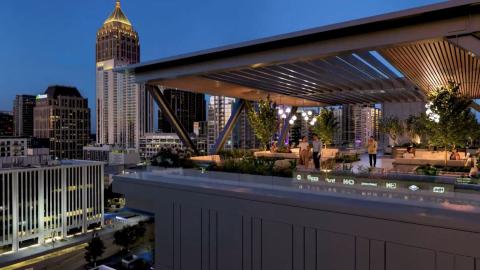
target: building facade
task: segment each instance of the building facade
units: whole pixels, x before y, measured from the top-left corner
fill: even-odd
[[[194,122],[194,129],[193,133],[195,136],[197,149],[201,155],[205,155],[208,154],[208,121],[202,121],[198,122]]]
[[[184,126],[188,133],[193,133],[194,129],[194,122],[205,121],[206,117],[206,106],[205,95],[200,93],[196,93],[174,89],[163,89],[163,95],[169,103],[172,109],[182,125]],[[158,127],[161,132],[166,133],[174,133],[175,131],[168,120],[159,109],[158,118]]]
[[[17,95],[14,101],[13,109],[14,127],[14,135],[18,136],[33,137],[33,112],[35,105],[36,97],[32,95]]]
[[[45,92],[45,94],[38,96],[34,111],[34,136],[38,138],[50,139],[50,152],[53,157],[60,159],[81,159],[83,155],[83,147],[89,143],[90,129],[90,110],[88,107],[88,100],[82,97],[78,90],[74,87],[58,86],[51,86]]]
[[[153,131],[153,99],[145,90],[145,86],[136,84],[134,75],[127,73],[119,73],[112,71],[115,68],[140,62],[140,44],[138,34],[120,7],[120,1],[117,0],[115,9],[107,19],[97,33],[96,50],[96,92],[97,136],[96,140],[98,144],[108,144],[126,148],[139,148],[139,139],[145,132]]]
[[[223,129],[231,115],[235,101],[235,99],[233,98],[221,96],[211,96],[208,105],[208,114],[207,118],[208,124],[208,134],[207,139],[209,152],[215,146],[216,141]],[[233,149],[233,140],[231,135],[224,146],[224,150],[229,150]]]
[[[14,134],[14,125],[13,116],[11,112],[7,111],[0,111],[0,136],[13,136]]]
[[[144,135],[140,140],[140,150],[139,148],[140,159],[145,161],[150,159],[158,153],[161,148],[174,148],[183,149],[184,146],[178,135],[175,133],[150,133]]]
[[[260,143],[256,137],[253,129],[250,125],[248,118],[248,113],[246,109],[241,112],[241,113],[232,133],[233,148],[240,149],[255,149],[260,147]]]
[[[103,167],[102,163],[74,161],[55,166],[23,169],[0,170],[0,205],[0,213],[1,217],[0,226],[0,253],[11,251],[17,252],[19,248],[44,243],[53,239],[62,239],[70,235],[78,233],[85,233],[90,229],[103,226],[103,198],[104,194]]]
[[[359,104],[351,105],[342,105],[341,117],[342,139],[344,145],[359,147],[366,147],[369,136],[373,136],[377,141],[380,135],[379,126],[382,114],[382,110],[374,105],[376,104]],[[340,113],[336,114],[340,116]]]
[[[7,137],[0,137],[0,157],[22,156],[27,155],[28,140],[27,138]]]

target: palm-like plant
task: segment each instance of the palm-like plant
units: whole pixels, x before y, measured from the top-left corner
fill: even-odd
[[[325,146],[333,143],[333,140],[335,131],[338,127],[338,123],[335,118],[333,110],[327,109],[322,109],[319,116],[317,116],[317,120],[311,131],[318,136],[322,141]]]
[[[254,106],[248,102],[247,104],[248,116],[249,122],[254,131],[256,136],[260,141],[263,149],[266,149],[270,142],[277,129],[278,125],[278,121],[276,111],[276,104],[271,101],[268,95],[264,101],[263,99],[258,102],[258,106]]]

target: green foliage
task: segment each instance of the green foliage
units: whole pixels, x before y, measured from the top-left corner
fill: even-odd
[[[278,153],[291,153],[291,152],[290,148],[285,145],[280,145],[280,146],[276,148],[275,152]]]
[[[410,138],[411,142],[414,142],[415,138],[415,137],[419,137],[421,142],[428,142],[429,140],[429,133],[430,135],[429,126],[429,120],[426,114],[424,113],[423,113],[419,115],[411,115],[406,119],[405,124],[406,131],[408,135]]]
[[[471,100],[464,96],[460,92],[459,85],[451,82],[445,87],[441,87],[433,91],[428,95],[430,110],[439,117],[438,121],[431,120],[427,121],[427,130],[429,131],[431,143],[435,146],[442,147],[446,149],[451,148],[462,147],[479,137],[479,125],[474,115],[470,110]]]
[[[86,247],[85,248],[86,251],[84,257],[86,261],[90,264],[96,265],[97,259],[101,257],[103,254],[105,250],[105,246],[102,240],[98,237],[93,237]]]
[[[430,165],[431,164],[426,164],[428,165],[423,165],[418,167],[415,171],[418,174],[422,175],[435,176],[437,175],[439,170],[435,167]]]
[[[397,144],[397,140],[404,132],[404,127],[402,123],[398,118],[394,116],[389,116],[391,117],[385,117],[380,121],[379,126],[379,130],[382,132],[387,134],[393,142],[394,146]]]
[[[214,171],[219,171],[236,173],[249,174],[259,175],[280,176],[291,177],[296,167],[296,160],[290,161],[288,168],[281,169],[275,168],[275,162],[280,159],[274,158],[261,157],[257,158],[252,156],[238,159],[228,159],[224,161],[222,165],[216,166],[209,168]]]
[[[193,167],[193,162],[189,159],[192,155],[192,151],[189,149],[184,149],[177,147],[161,147],[158,152],[151,160],[151,166],[158,166],[168,168],[176,168],[178,167],[189,168]]]
[[[335,118],[333,110],[327,109],[322,109],[319,116],[317,116],[317,120],[315,124],[312,129],[313,133],[317,135],[321,139],[323,144],[328,145],[333,143],[334,134],[338,127],[338,123]]]
[[[143,237],[146,231],[145,225],[142,223],[137,224],[139,225],[131,226],[127,226],[120,230],[115,232],[114,235],[114,244],[123,247],[124,250],[128,252],[130,247],[136,243],[139,239]]]
[[[359,154],[355,153],[356,154],[337,154],[335,158],[335,162],[340,163],[352,163],[358,161],[360,161],[360,157]]]
[[[233,149],[231,150],[223,150],[219,151],[219,155],[222,160],[230,159],[234,159],[247,157],[251,157],[253,156],[253,152],[252,150],[238,149]]]
[[[276,105],[271,101],[268,95],[266,100],[259,100],[257,108],[248,103],[247,104],[248,117],[250,125],[253,129],[263,148],[266,149],[270,142],[277,129],[278,125],[278,121],[276,113]]]

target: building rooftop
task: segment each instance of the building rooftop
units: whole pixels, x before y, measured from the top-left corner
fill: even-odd
[[[121,9],[120,0],[117,0],[116,2],[116,6],[113,12],[107,19],[104,23],[105,24],[116,22],[122,23],[130,26],[132,25],[128,18],[126,16]]]
[[[104,164],[104,162],[97,161],[83,160],[57,160],[59,161],[51,160],[53,161],[49,164],[36,165],[24,166],[0,168],[0,172],[5,171],[9,171],[30,170],[36,170],[44,168],[51,168],[65,166],[69,166],[90,165],[97,165]]]
[[[53,85],[55,86],[49,86],[45,92],[45,94],[49,96],[50,97],[57,98],[58,96],[62,96],[77,97],[82,98],[81,94],[80,93],[77,88],[73,87],[65,86]]]

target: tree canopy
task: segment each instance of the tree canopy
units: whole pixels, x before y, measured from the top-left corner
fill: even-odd
[[[470,107],[472,101],[468,98],[461,94],[459,85],[450,81],[447,86],[437,88],[428,94],[427,115],[429,121],[427,121],[427,128],[431,142],[434,146],[448,148],[464,147],[470,141],[478,138],[479,132],[479,125]]]
[[[269,144],[278,127],[278,121],[276,111],[276,105],[271,101],[269,95],[264,101],[263,99],[258,102],[258,106],[254,106],[247,102],[248,116],[249,122],[254,131],[256,136],[259,140],[264,148],[265,149]]]
[[[402,123],[397,117],[393,116],[388,116],[390,117],[384,117],[380,122],[379,127],[380,131],[386,133],[390,138],[393,142],[394,146],[395,144],[396,146],[398,137],[400,137],[404,132],[404,127]]]
[[[138,225],[132,226],[128,226],[114,233],[114,244],[123,247],[125,251],[128,251],[130,247],[136,243],[139,239],[143,237],[146,231],[146,228],[145,228],[143,223],[139,223]]]
[[[89,263],[94,265],[95,266],[98,259],[99,258],[103,255],[105,248],[103,241],[98,237],[93,237],[86,247],[85,248],[86,251],[84,257],[85,255],[85,260]]]

